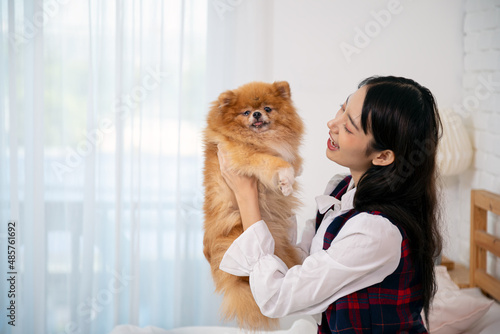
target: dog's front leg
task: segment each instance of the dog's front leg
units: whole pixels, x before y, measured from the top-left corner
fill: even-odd
[[[293,166],[284,159],[268,154],[257,152],[249,152],[247,148],[238,147],[238,145],[232,144],[220,148],[225,150],[230,157],[230,168],[243,175],[251,176],[255,177],[267,187],[271,189],[278,187],[285,196],[290,195],[293,191],[293,186],[295,179],[295,172]]]

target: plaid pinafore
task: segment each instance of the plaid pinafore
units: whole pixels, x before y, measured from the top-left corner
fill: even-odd
[[[400,262],[396,270],[379,283],[342,297],[331,304],[322,315],[322,323],[318,327],[318,333],[340,333],[344,334],[353,333],[427,333],[420,314],[423,306],[420,279],[416,272],[409,254],[409,246],[407,236],[403,229],[393,223],[399,229],[403,237]],[[347,221],[361,212],[352,209],[347,212],[336,217],[330,224],[325,232],[323,249],[328,249],[338,233]],[[347,189],[352,176],[348,176],[337,185],[331,195],[340,200]],[[317,230],[324,216],[318,212],[316,219],[316,228]],[[367,212],[374,215],[384,215],[379,212]]]

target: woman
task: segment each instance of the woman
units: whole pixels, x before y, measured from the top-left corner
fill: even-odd
[[[431,301],[436,289],[434,270],[434,260],[441,250],[441,238],[438,231],[438,210],[436,191],[436,151],[441,125],[435,101],[430,91],[412,80],[396,77],[373,77],[362,81],[357,91],[350,95],[335,117],[328,122],[329,133],[326,154],[329,159],[351,170],[347,177],[334,177],[328,185],[324,195],[317,198],[318,212],[316,219],[308,222],[299,246],[304,252],[304,263],[288,269],[281,260],[273,255],[274,245],[272,237],[260,216],[256,180],[233,173],[226,167],[227,156],[222,152],[218,152],[222,174],[237,199],[245,231],[226,252],[219,268],[231,274],[249,276],[253,295],[262,312],[269,317],[280,317],[293,314],[316,314],[320,333],[395,333],[400,332],[427,333],[421,314],[422,308],[427,319]]]

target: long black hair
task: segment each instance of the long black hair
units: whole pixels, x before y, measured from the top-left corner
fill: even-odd
[[[423,290],[423,308],[427,324],[430,304],[437,289],[434,270],[435,259],[441,253],[442,241],[439,229],[439,210],[437,190],[436,151],[442,127],[435,100],[432,94],[428,89],[407,78],[392,77],[371,77],[362,81],[359,86],[367,88],[361,115],[361,124],[364,132],[373,134],[373,139],[366,152],[392,150],[395,156],[394,162],[387,166],[371,166],[359,179],[353,205],[357,210],[366,211],[376,210],[381,212],[400,226],[405,231],[409,241],[411,257],[421,278]]]

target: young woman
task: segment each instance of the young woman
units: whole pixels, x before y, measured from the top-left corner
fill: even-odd
[[[231,158],[219,150],[222,174],[237,199],[245,231],[227,251],[220,265],[221,269],[232,274],[249,277],[253,295],[263,314],[272,317],[300,314],[315,315],[319,325],[319,333],[427,333],[426,327],[421,316],[422,309],[426,319],[436,287],[434,272],[434,261],[441,251],[441,239],[438,229],[438,208],[436,190],[436,151],[441,125],[434,97],[428,89],[409,79],[397,77],[372,77],[361,82],[358,90],[348,97],[334,118],[327,123],[329,130],[326,153],[329,159],[350,169],[350,176],[335,176],[328,184],[324,195],[317,197],[318,211],[316,219],[307,222],[300,246],[305,255],[303,265],[288,268],[274,254],[274,241],[260,215],[256,180],[238,175],[228,170],[226,161]]]

